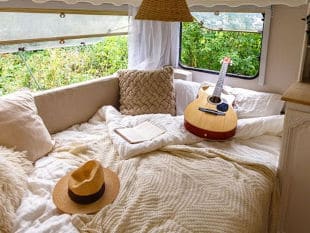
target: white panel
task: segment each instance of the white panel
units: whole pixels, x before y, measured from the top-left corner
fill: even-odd
[[[47,38],[78,35],[101,34],[106,34],[121,33],[126,34],[128,31],[128,20],[127,16],[97,15],[85,15],[67,14],[61,17],[57,14],[21,13],[0,12],[0,41],[23,40],[41,38]]]
[[[264,86],[265,82],[266,70],[267,59],[268,51],[268,46],[270,30],[271,22],[271,10],[269,7],[265,12],[264,28],[263,33],[263,37],[261,53],[260,60],[260,66],[258,83],[260,86]]]
[[[310,216],[310,204],[309,200],[310,192],[310,184],[309,186],[310,172],[309,168],[310,160],[310,146],[309,142],[310,134],[310,109],[308,105],[295,104],[288,101],[284,127],[282,149],[279,164],[279,175],[281,183],[281,203],[279,232],[288,233],[306,233],[310,232],[310,226],[309,222]]]

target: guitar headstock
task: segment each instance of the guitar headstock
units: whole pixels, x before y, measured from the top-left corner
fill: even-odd
[[[224,57],[222,61],[221,60],[221,64],[225,64],[232,65],[232,61],[230,57]]]

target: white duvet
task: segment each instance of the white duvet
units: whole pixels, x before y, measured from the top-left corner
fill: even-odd
[[[203,139],[194,135],[185,129],[184,124],[184,116],[172,116],[168,114],[149,114],[134,116],[127,116],[122,114],[112,106],[106,106],[98,111],[98,115],[105,119],[107,123],[109,134],[118,153],[124,160],[141,154],[156,150],[168,145],[187,145],[203,141]],[[278,136],[282,133],[284,116],[280,115],[274,115],[272,116],[242,119],[238,120],[238,125],[234,139],[247,139],[263,135],[271,135]],[[130,143],[116,132],[114,131],[120,128],[133,127],[142,123],[148,121],[160,128],[165,130],[165,133],[151,140],[135,144]]]
[[[34,171],[29,177],[29,189],[25,195],[17,212],[17,217],[15,227],[15,232],[78,232],[77,227],[83,232],[136,232],[138,228],[140,232],[167,232],[174,228],[176,232],[195,232],[179,224],[188,214],[188,220],[196,216],[199,221],[198,211],[180,203],[179,209],[182,216],[177,215],[174,209],[158,208],[158,212],[148,212],[147,203],[158,206],[154,200],[144,200],[157,197],[149,194],[148,186],[141,187],[149,183],[148,178],[152,179],[154,171],[160,172],[168,168],[170,175],[175,174],[176,184],[185,178],[184,171],[178,169],[193,169],[193,177],[199,169],[205,169],[199,161],[210,159],[228,165],[227,170],[232,169],[236,172],[244,166],[253,166],[258,167],[269,174],[269,178],[259,175],[262,182],[268,189],[266,193],[270,196],[262,200],[265,205],[272,204],[270,200],[273,184],[272,178],[276,172],[281,140],[280,136],[283,122],[283,116],[276,116],[240,121],[235,139],[227,142],[206,142],[186,132],[182,127],[182,117],[173,117],[166,115],[158,116],[158,124],[165,122],[161,127],[167,127],[175,131],[172,141],[170,135],[163,135],[163,139],[156,143],[128,145],[115,136],[113,132],[113,127],[126,126],[148,119],[153,121],[155,116],[123,117],[113,110],[109,111],[104,107],[87,123],[75,126],[52,137],[56,140],[56,146],[52,153],[36,162]],[[100,160],[104,166],[111,168],[119,175],[121,182],[120,194],[113,204],[106,207],[95,216],[72,216],[60,213],[53,204],[51,196],[53,188],[57,181],[69,171],[76,168],[84,162],[94,158]],[[258,224],[252,232],[268,228],[269,208],[261,208],[260,213],[256,213],[260,220]],[[193,183],[193,191],[204,188]],[[151,217],[146,220],[137,211],[143,209],[145,217]],[[195,225],[203,227],[198,229],[205,229],[203,220]],[[177,199],[183,195],[178,194],[169,198]],[[229,165],[239,163],[237,170]],[[182,144],[189,144],[197,142],[194,146],[185,146]],[[166,193],[165,186],[158,189]],[[166,167],[166,163],[171,165],[175,164],[175,167]],[[221,174],[215,171],[211,175]],[[140,178],[133,180],[133,175]],[[238,230],[230,232],[245,232]],[[113,139],[113,145],[109,136]],[[143,193],[144,187],[147,192]],[[226,215],[231,217],[230,212]],[[158,219],[163,222],[157,223]],[[138,219],[143,219],[142,223]],[[204,183],[208,182],[209,178]]]

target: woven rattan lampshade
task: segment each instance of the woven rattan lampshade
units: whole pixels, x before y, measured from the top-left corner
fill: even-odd
[[[189,22],[193,21],[193,18],[190,12],[185,0],[143,0],[143,1],[135,18],[135,19],[144,20],[170,21],[175,22],[179,21],[182,22]]]

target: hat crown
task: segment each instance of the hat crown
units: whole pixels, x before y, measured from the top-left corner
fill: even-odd
[[[73,193],[77,195],[84,196],[91,195],[98,192],[102,187],[104,183],[104,173],[101,165],[98,161],[94,160],[93,160],[86,162],[84,165],[72,172],[69,178],[68,183],[68,187]]]

